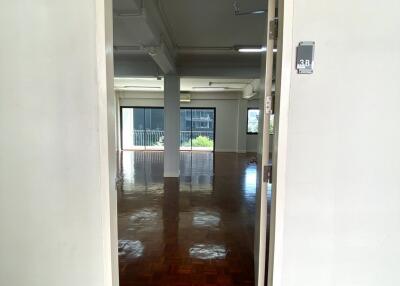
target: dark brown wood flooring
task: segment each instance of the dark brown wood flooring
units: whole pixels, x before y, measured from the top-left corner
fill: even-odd
[[[193,286],[207,285],[211,286],[222,285],[254,285],[253,243],[254,239],[254,222],[256,198],[256,165],[251,162],[251,156],[245,154],[194,152],[181,152],[181,175],[179,179],[163,179],[163,152],[129,151],[121,153],[120,162],[120,173],[122,177],[122,183],[118,192],[119,248],[120,286],[160,285]]]

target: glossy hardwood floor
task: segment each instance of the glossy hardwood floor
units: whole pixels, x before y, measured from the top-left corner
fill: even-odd
[[[256,184],[257,171],[250,155],[230,153],[181,152],[181,178],[163,180],[163,152],[130,151],[121,153],[120,173],[123,179],[120,187],[118,200],[120,286],[143,285],[199,285],[254,285],[253,251]]]

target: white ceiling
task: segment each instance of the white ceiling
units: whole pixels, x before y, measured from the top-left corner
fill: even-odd
[[[233,0],[161,0],[161,8],[165,13],[167,21],[171,29],[173,39],[179,47],[189,46],[198,47],[229,47],[237,45],[261,45],[263,42],[263,34],[265,30],[265,15],[241,16],[234,16]],[[238,3],[241,10],[266,9],[267,2],[264,0],[239,0]]]
[[[156,3],[150,8],[154,7],[158,10],[156,14],[150,15],[136,16],[140,14],[140,0],[114,0],[114,42],[115,46],[133,46],[137,44],[147,44],[155,39],[158,35],[151,35],[158,32],[156,27],[158,23],[149,23],[149,21],[162,23],[165,27],[165,33],[172,38],[173,44],[177,47],[232,47],[236,45],[262,45],[265,32],[265,25],[266,21],[265,14],[237,16],[234,15],[233,0],[145,0],[145,5],[151,2]],[[242,11],[266,9],[267,4],[267,0],[237,0],[238,5]],[[149,19],[151,16],[162,19]],[[146,21],[142,20],[146,17]]]
[[[127,77],[151,76],[162,75],[166,70],[165,66],[175,66],[178,75],[248,78],[258,77],[261,60],[260,54],[241,54],[234,50],[234,46],[263,45],[265,34],[266,18],[265,14],[253,15],[235,16],[232,0],[114,0],[114,27],[115,69],[117,75]],[[267,0],[236,0],[241,11],[260,10],[266,9]],[[151,48],[165,46],[165,51],[157,54],[151,52]]]
[[[181,91],[202,92],[216,92],[233,91],[242,92],[245,88],[253,83],[253,80],[249,79],[234,79],[206,78],[194,78],[182,77],[181,80]],[[117,90],[150,91],[163,91],[164,87],[164,83],[163,78],[157,78],[154,77],[150,78],[114,78],[114,88]]]

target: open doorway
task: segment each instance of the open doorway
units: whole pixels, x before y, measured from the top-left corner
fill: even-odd
[[[259,215],[258,203],[264,162],[262,158],[263,146],[263,120],[265,91],[263,69],[267,28],[266,10],[267,2],[259,0],[245,1],[136,1],[114,1],[114,25],[115,89],[119,108],[120,134],[119,172],[121,180],[118,197],[120,285],[261,285],[259,252],[266,250],[258,244],[267,242],[258,239]],[[178,172],[165,174],[166,159],[171,160],[166,138],[172,134],[177,141],[175,158],[180,163]],[[172,127],[167,124],[168,118],[177,119]]]

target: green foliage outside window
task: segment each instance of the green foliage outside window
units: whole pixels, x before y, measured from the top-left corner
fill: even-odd
[[[204,136],[199,136],[194,139],[187,141],[182,144],[183,147],[190,147],[191,145],[194,147],[213,147],[214,143],[214,141],[208,137]]]

